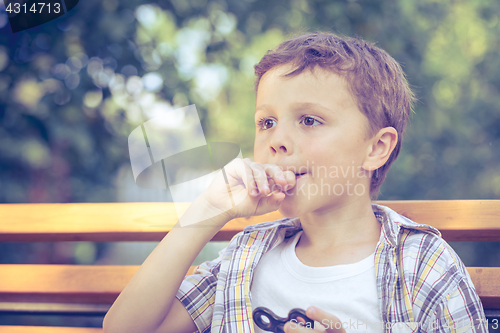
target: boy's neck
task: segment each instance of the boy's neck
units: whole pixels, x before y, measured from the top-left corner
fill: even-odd
[[[373,253],[380,237],[381,227],[373,212],[370,198],[359,197],[354,200],[349,201],[337,207],[333,207],[327,211],[322,211],[321,213],[313,212],[300,217],[301,224],[304,231],[297,245],[297,250],[313,253],[320,255],[321,253],[330,254],[336,253],[341,254],[345,261],[352,261],[347,258],[363,258]]]

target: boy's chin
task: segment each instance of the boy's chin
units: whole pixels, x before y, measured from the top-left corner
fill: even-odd
[[[287,199],[290,199],[286,197],[285,198],[282,203],[279,207],[278,210],[283,217],[290,218],[295,218],[299,216],[301,212],[300,211],[300,207],[298,205],[287,202]]]

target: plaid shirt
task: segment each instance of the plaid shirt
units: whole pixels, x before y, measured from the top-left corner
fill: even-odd
[[[382,225],[381,236],[375,250],[375,271],[380,314],[385,332],[488,332],[486,320],[481,302],[476,292],[466,268],[452,248],[442,239],[439,231],[431,226],[416,223],[386,207],[372,204],[376,218]],[[226,249],[220,252],[218,259],[203,263],[196,268],[193,275],[187,276],[182,283],[176,296],[186,308],[200,332],[223,332],[254,333],[253,326],[250,288],[255,268],[264,254],[302,229],[298,218],[292,219],[284,218],[276,221],[262,223],[247,227],[233,238]]]

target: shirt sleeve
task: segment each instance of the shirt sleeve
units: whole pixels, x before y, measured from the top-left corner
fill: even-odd
[[[488,327],[482,304],[477,294],[471,281],[465,277],[460,281],[458,285],[451,293],[447,295],[445,300],[440,305],[431,317],[430,326],[426,332],[431,332],[442,333],[447,332],[460,333],[464,332],[481,333],[488,333]]]
[[[185,277],[176,295],[177,299],[182,303],[192,318],[199,332],[206,332],[210,331],[213,313],[213,309],[215,301],[215,297],[220,265],[222,261],[222,257],[225,250],[219,251],[219,257],[212,261],[208,261],[201,264],[194,269],[193,274]]]

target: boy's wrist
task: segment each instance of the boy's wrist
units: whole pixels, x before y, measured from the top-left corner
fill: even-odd
[[[186,212],[182,216],[180,220],[181,226],[191,225],[203,222],[203,224],[216,226],[220,229],[228,222],[233,219],[229,211],[223,211],[211,205],[209,201],[202,195],[194,200]]]

